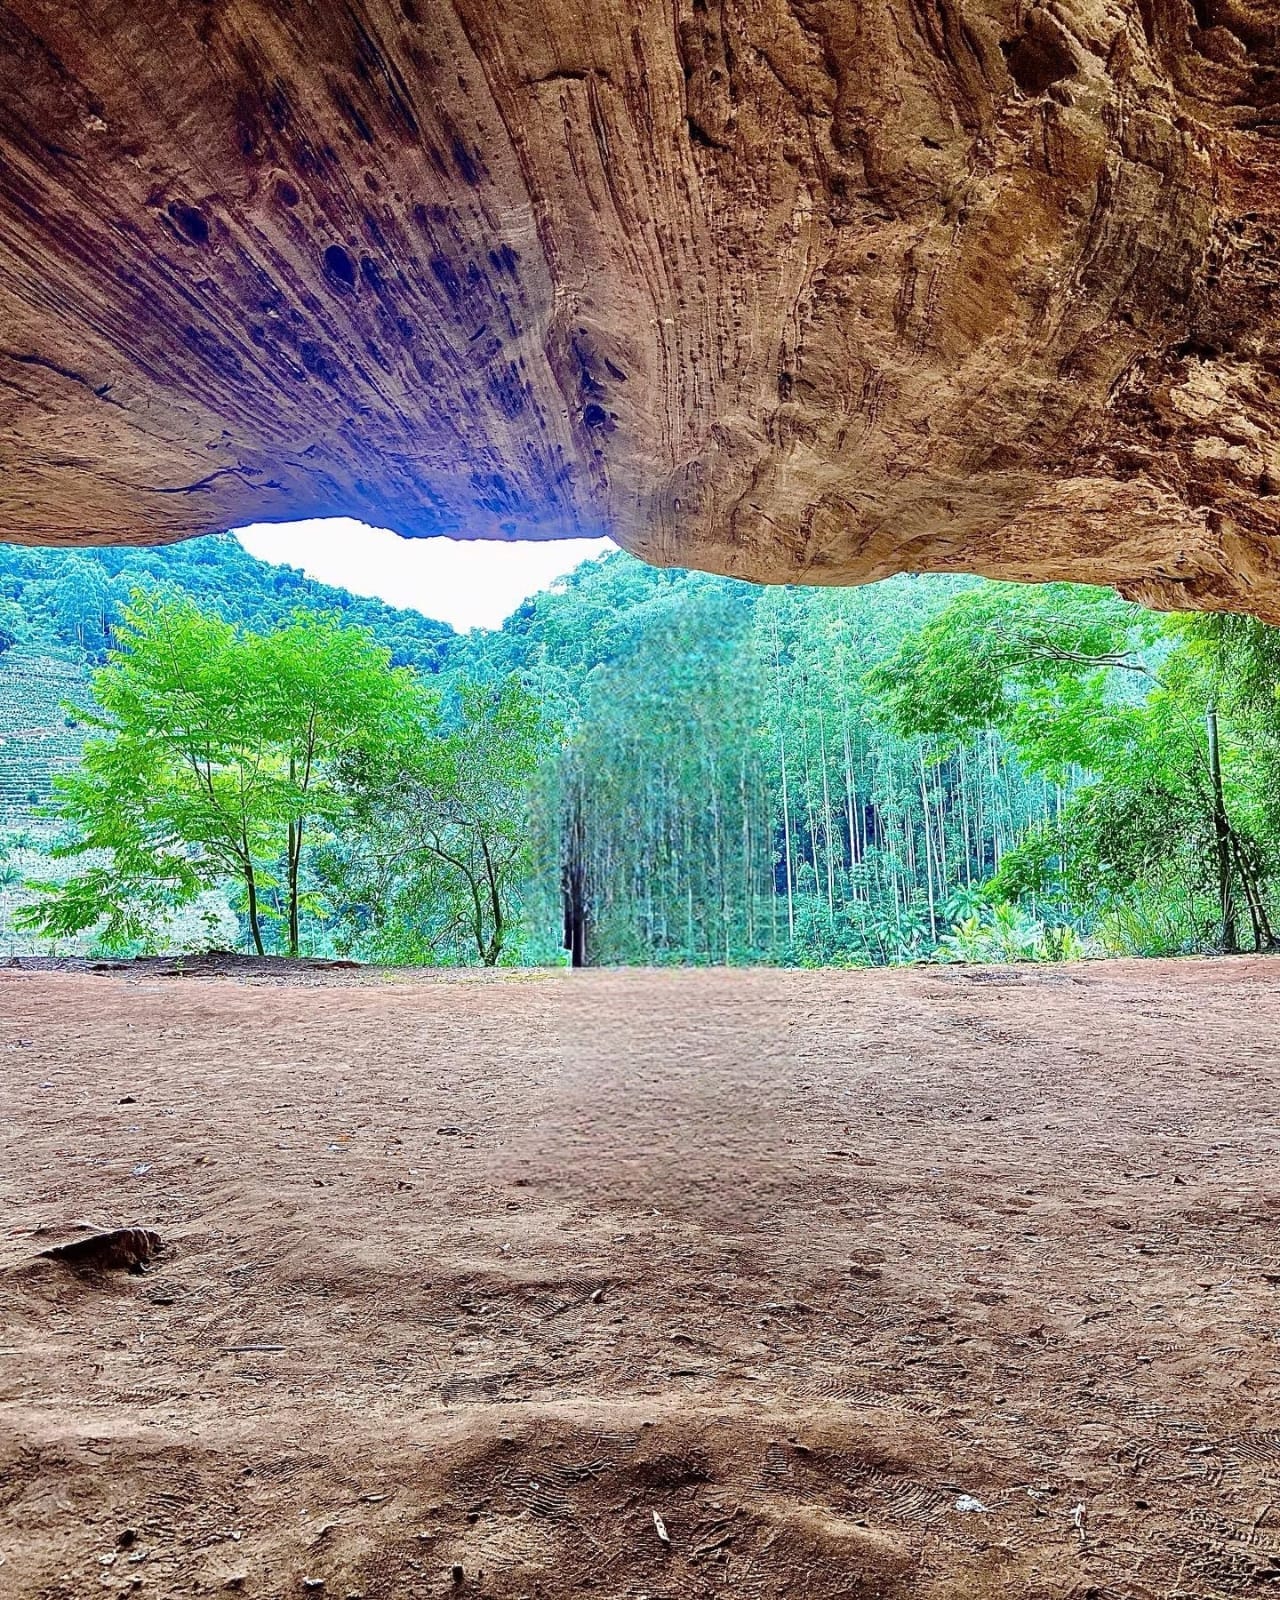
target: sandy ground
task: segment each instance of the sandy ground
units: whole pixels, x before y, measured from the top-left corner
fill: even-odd
[[[563,973],[415,978],[312,972],[287,985],[256,976],[0,972],[0,1596],[251,1595],[528,1597],[911,1596],[1199,1597],[1280,1592],[1280,963],[1242,959],[1008,971]],[[37,1252],[76,1221],[154,1228],[165,1248],[146,1274],[76,1271]]]

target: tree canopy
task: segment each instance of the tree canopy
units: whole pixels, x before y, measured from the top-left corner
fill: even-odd
[[[191,901],[205,887],[229,877],[242,886],[247,927],[255,949],[264,952],[263,916],[283,923],[287,951],[298,954],[301,907],[300,861],[309,826],[337,827],[355,801],[344,772],[373,769],[415,712],[413,679],[361,630],[343,627],[326,614],[303,612],[269,634],[250,633],[199,609],[190,598],[140,593],[123,614],[107,664],[92,677],[94,708],[82,714],[94,734],[85,745],[81,768],[57,783],[61,815],[74,833],[55,853],[64,856],[106,855],[49,892],[26,913],[26,925],[48,933],[74,933],[105,918],[103,941],[116,946],[142,934],[150,917]]]

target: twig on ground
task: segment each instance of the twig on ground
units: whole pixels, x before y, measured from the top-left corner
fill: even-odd
[[[691,1559],[697,1559],[699,1556],[716,1552],[724,1547],[737,1537],[737,1530],[731,1529],[716,1540],[710,1541],[695,1548],[691,1554]]]

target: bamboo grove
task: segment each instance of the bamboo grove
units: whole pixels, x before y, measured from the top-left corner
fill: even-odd
[[[558,770],[559,804],[548,813],[561,833],[561,854],[584,899],[585,960],[605,962],[893,962],[928,952],[972,904],[1009,847],[1062,804],[1059,786],[1025,775],[1001,735],[985,730],[956,745],[892,733],[865,686],[865,671],[963,586],[959,582],[901,580],[873,589],[845,591],[756,590],[694,575],[651,574],[620,557],[532,605],[522,664],[558,684],[566,741]],[[578,587],[613,588],[610,648],[603,659],[568,660],[558,612],[572,618]]]

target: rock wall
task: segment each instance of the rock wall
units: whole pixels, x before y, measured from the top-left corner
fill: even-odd
[[[1280,8],[1271,0],[310,0],[16,0],[0,5],[0,532],[26,542],[157,541],[259,520],[350,513],[414,536],[531,538],[608,533],[645,558],[773,581],[849,583],[908,569],[1106,582],[1155,605],[1251,609],[1280,622]]]

